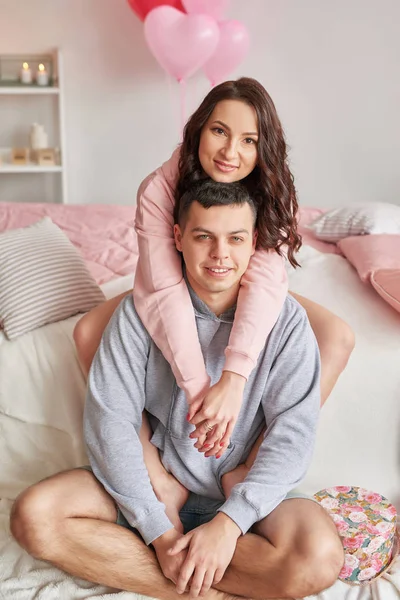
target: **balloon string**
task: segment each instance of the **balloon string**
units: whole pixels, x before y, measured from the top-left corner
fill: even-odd
[[[192,80],[192,92],[190,95],[188,92],[188,100],[190,97],[190,105],[189,107],[190,115],[194,109],[191,107],[196,107],[197,105],[197,100],[198,92],[197,94],[198,83],[198,79],[199,78],[195,77]]]
[[[186,82],[184,79],[180,79],[182,80],[179,80],[180,88],[180,93],[181,115],[181,139],[183,139],[183,132],[186,121]]]
[[[165,75],[168,87],[169,94],[170,108],[172,115],[173,113],[174,126],[179,127],[179,123],[180,117],[178,114],[176,102],[176,94],[173,85],[175,80],[165,71]]]

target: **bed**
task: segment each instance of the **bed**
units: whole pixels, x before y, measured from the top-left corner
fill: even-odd
[[[290,288],[324,305],[346,320],[356,332],[356,347],[347,367],[322,411],[313,462],[299,490],[311,495],[323,488],[338,485],[360,486],[382,493],[400,510],[399,431],[400,427],[400,316],[368,285],[361,282],[354,269],[333,244],[318,242],[305,230],[305,243],[298,256],[303,268],[289,271]],[[82,413],[85,394],[85,380],[77,361],[72,337],[73,327],[81,315],[71,317],[36,329],[11,341],[0,331],[0,598],[7,600],[113,598],[120,600],[134,600],[138,595],[110,589],[71,577],[46,563],[34,560],[18,546],[9,533],[9,513],[13,500],[24,488],[44,477],[87,462],[82,436]],[[65,232],[84,258],[92,275],[102,288],[107,298],[131,288],[137,258],[137,248],[132,225],[132,208],[119,206],[72,206],[2,203],[0,207],[0,231],[30,225],[46,214]],[[339,581],[331,588],[311,600],[392,600],[400,598],[400,558],[396,558],[387,572],[370,586],[349,586]],[[302,209],[302,227],[322,211],[316,209]]]

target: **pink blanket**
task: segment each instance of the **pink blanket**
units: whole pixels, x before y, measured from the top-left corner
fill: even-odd
[[[45,216],[49,216],[65,233],[80,252],[86,262],[91,273],[97,282],[101,284],[119,276],[134,274],[138,256],[136,236],[133,225],[134,215],[134,208],[127,206],[93,205],[68,205],[40,203],[0,203],[0,232],[9,229],[24,227],[36,222]]]
[[[135,207],[116,205],[70,205],[39,203],[4,203],[0,204],[0,232],[10,229],[24,227],[36,222],[45,216],[49,216],[66,234],[80,252],[87,263],[90,271],[97,282],[101,284],[119,276],[134,274],[138,256],[136,236],[133,225]],[[319,209],[305,207],[300,209],[300,231],[303,236],[303,242],[313,246],[322,252],[339,253],[336,245],[323,242],[316,240],[311,231],[305,230],[304,226],[323,212]]]

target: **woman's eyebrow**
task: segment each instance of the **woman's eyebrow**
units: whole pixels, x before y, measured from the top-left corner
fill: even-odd
[[[212,123],[213,124],[219,124],[229,131],[231,131],[230,127],[226,124],[223,122],[219,120],[217,120]],[[249,135],[258,136],[258,132],[246,132],[241,134],[242,135],[251,136]]]

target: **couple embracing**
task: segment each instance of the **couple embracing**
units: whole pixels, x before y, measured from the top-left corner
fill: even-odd
[[[265,89],[254,79],[243,78],[214,87],[187,122],[182,143],[168,162],[148,177],[139,188],[136,222],[140,254],[133,293],[112,299],[82,317],[74,334],[82,365],[89,373],[83,426],[90,465],[57,474],[25,490],[15,501],[10,522],[13,535],[28,552],[76,576],[109,586],[167,600],[186,594],[195,597],[297,598],[320,592],[334,583],[343,565],[343,549],[331,518],[315,501],[295,491],[311,461],[319,411],[345,365],[353,345],[352,333],[345,323],[310,300],[287,293],[286,258],[294,267],[301,240],[297,232],[297,202],[282,128],[273,103]]]

